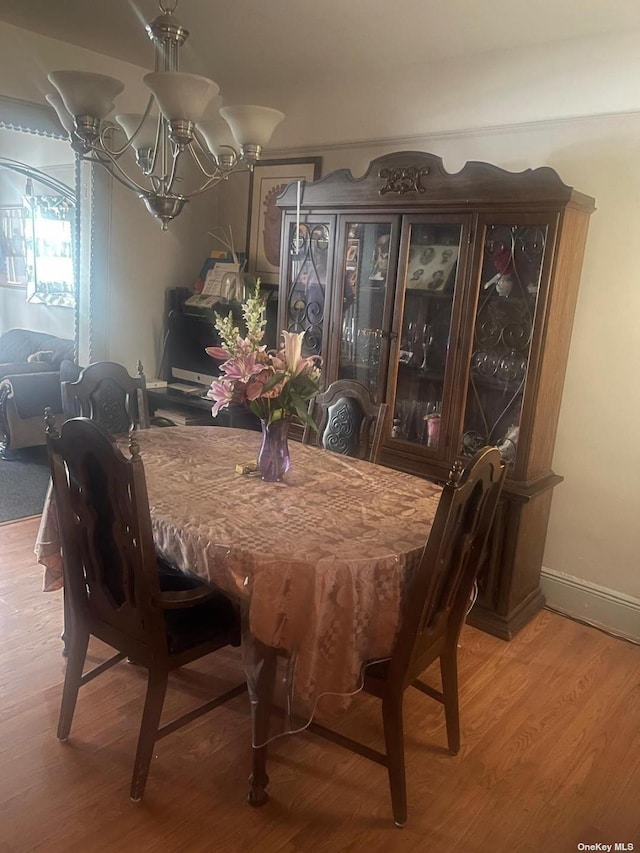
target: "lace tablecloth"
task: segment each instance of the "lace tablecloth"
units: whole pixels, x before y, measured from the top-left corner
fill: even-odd
[[[308,721],[321,694],[334,693],[333,708],[347,706],[348,695],[359,689],[364,663],[389,656],[397,630],[405,578],[417,563],[430,530],[442,488],[431,482],[382,467],[290,441],[292,466],[282,483],[265,483],[256,475],[238,475],[234,466],[255,460],[260,441],[260,433],[214,427],[177,427],[141,431],[136,434],[145,468],[155,541],[160,554],[179,567],[198,574],[244,603],[251,638],[282,651],[288,666],[285,676],[291,709]],[[54,511],[47,501],[36,545],[37,560],[45,566],[45,590],[61,587],[60,559]],[[260,663],[247,655],[248,672]]]

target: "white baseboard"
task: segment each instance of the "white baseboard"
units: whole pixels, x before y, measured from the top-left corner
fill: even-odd
[[[541,588],[549,607],[573,617],[587,621],[620,635],[640,642],[640,600],[627,595],[554,570],[543,568],[541,574]]]

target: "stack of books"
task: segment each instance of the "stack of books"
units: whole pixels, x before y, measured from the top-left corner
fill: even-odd
[[[177,425],[187,426],[192,425],[208,425],[211,421],[210,415],[206,412],[200,412],[196,411],[192,412],[169,408],[156,408],[153,417],[161,417],[166,418],[172,421]]]

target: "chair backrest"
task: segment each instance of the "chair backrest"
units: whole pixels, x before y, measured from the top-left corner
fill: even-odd
[[[131,377],[124,366],[113,362],[94,362],[83,369],[77,381],[73,382],[63,382],[61,386],[63,409],[66,418],[85,417],[97,423],[111,434],[124,433],[132,429],[149,427],[149,417],[145,378],[141,362],[138,361],[136,377]]]
[[[76,625],[79,621],[93,634],[121,649],[154,645],[166,654],[166,640],[162,612],[151,604],[152,597],[159,592],[156,551],[154,547],[144,470],[134,433],[130,434],[129,447],[131,458],[125,458],[112,437],[96,423],[86,418],[77,418],[66,421],[58,432],[50,408],[46,418],[47,425],[46,436],[62,550],[65,593],[70,599],[72,617]]]
[[[477,452],[464,468],[458,462],[454,464],[441,496],[429,537],[425,546],[419,567],[408,585],[405,596],[405,607],[389,670],[389,677],[408,683],[414,680],[434,658],[434,648],[437,654],[444,642],[456,643],[464,621],[473,586],[486,552],[486,546],[507,470],[498,450],[493,447],[485,447]]]
[[[345,455],[376,462],[379,455],[388,405],[387,403],[376,404],[369,390],[358,381],[344,379],[332,383],[327,390],[310,401],[309,414],[318,426],[318,432],[315,438],[325,449]],[[313,428],[306,424],[303,435],[303,443],[311,444]]]

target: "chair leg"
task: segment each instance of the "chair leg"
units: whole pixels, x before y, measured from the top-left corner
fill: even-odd
[[[63,642],[63,648],[62,655],[67,658],[72,640],[73,628],[73,615],[68,592],[63,587],[63,631],[61,635],[61,638]]]
[[[142,798],[146,784],[151,760],[162,711],[168,682],[168,675],[166,671],[158,671],[150,669],[148,675],[148,683],[137,748],[131,785],[130,797],[133,802],[139,802]]]
[[[89,632],[75,630],[69,638],[65,679],[57,732],[58,739],[62,741],[67,740],[70,730],[82,677],[87,651],[89,639]]]
[[[382,710],[384,733],[388,766],[387,764],[392,804],[395,825],[401,827],[405,826],[407,821],[407,805],[403,729],[403,694],[383,699]]]
[[[446,645],[440,657],[440,664],[443,690],[448,746],[449,752],[453,755],[458,754],[460,747],[460,735],[457,666],[457,648],[455,643]]]

